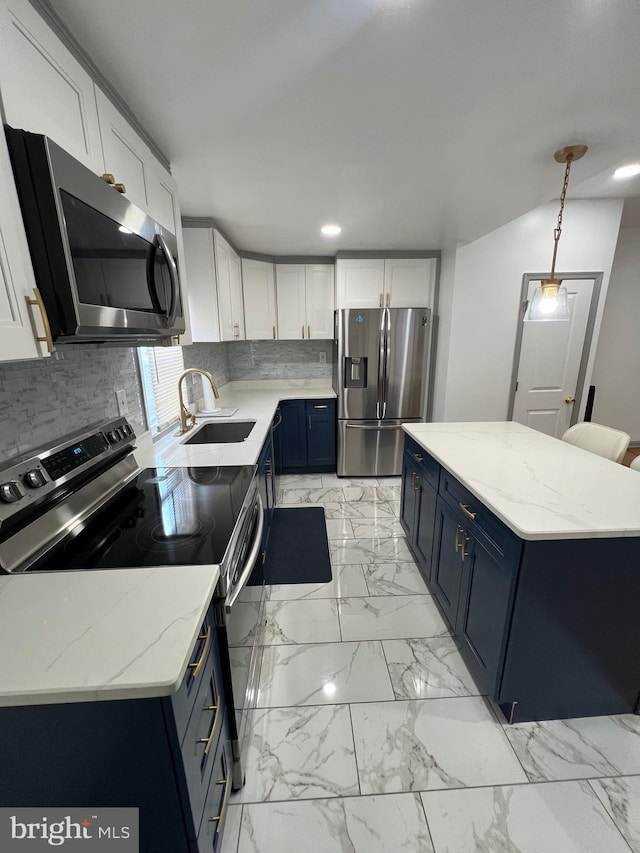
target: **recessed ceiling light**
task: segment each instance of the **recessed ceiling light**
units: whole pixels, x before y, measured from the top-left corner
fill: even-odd
[[[341,233],[341,226],[334,224],[328,224],[321,227],[321,233],[327,236],[336,236]]]
[[[636,162],[618,168],[614,173],[614,178],[627,178],[635,176],[640,174],[640,163]]]

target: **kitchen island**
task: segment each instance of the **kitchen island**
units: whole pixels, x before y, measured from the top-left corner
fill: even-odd
[[[509,720],[521,721],[637,712],[640,687],[640,478],[635,472],[516,423],[406,424],[401,519],[419,568],[461,646],[462,653],[480,689],[500,705]]]

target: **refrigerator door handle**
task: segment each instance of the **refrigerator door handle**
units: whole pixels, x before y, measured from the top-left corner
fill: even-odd
[[[383,313],[384,315],[384,360],[383,383],[382,412],[382,418],[386,418],[387,401],[389,377],[389,347],[391,330],[390,313],[389,309],[385,308]]]
[[[378,372],[376,412],[376,418],[379,420],[384,417],[384,395],[386,364],[386,323],[385,308],[381,311],[379,335]]]
[[[388,425],[368,425],[347,423],[346,426],[347,429],[374,430],[378,431],[385,430],[398,430],[402,429],[402,424]]]

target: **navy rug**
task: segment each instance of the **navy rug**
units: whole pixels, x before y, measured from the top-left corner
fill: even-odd
[[[332,577],[324,511],[322,507],[302,507],[300,508],[276,508],[274,511],[266,559],[264,565],[265,584],[315,583],[330,582]]]

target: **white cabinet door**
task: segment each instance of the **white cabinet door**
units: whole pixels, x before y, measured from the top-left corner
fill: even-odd
[[[243,311],[241,267],[239,257],[231,246],[218,231],[214,231],[214,250],[221,338],[222,341],[245,339]]]
[[[287,339],[300,340],[306,336],[305,285],[305,264],[276,264],[277,317],[278,338],[282,340]]]
[[[307,264],[306,271],[305,294],[307,337],[316,340],[332,339],[334,335],[334,312],[335,296],[334,269],[333,265],[323,264]]]
[[[93,81],[27,0],[3,0],[0,4],[0,86],[6,121],[13,126],[46,135],[96,173],[103,173],[103,161]]]
[[[408,307],[432,307],[436,265],[436,260],[429,258],[400,258],[396,259],[384,259],[384,278],[385,306],[397,308]]]
[[[48,355],[47,349],[36,341],[36,335],[44,337],[41,317],[37,306],[28,306],[27,299],[34,297],[35,281],[7,149],[4,134],[0,131],[0,361],[36,358],[42,355]]]
[[[373,308],[380,307],[383,299],[384,281],[384,267],[385,263],[383,259],[337,259],[336,264],[336,308]]]
[[[218,307],[214,253],[213,231],[208,228],[186,228],[182,230],[185,250],[185,266],[188,285],[188,295],[191,323],[191,334],[193,342],[217,342],[221,340]]]
[[[96,87],[96,97],[105,167],[105,171],[114,175],[116,182],[124,184],[126,188],[125,196],[145,211],[149,211],[150,205],[149,193],[148,162],[151,156],[148,148],[102,91]]]
[[[272,263],[242,258],[242,283],[244,308],[245,331],[247,340],[268,339],[276,339],[276,316],[274,266]]]

